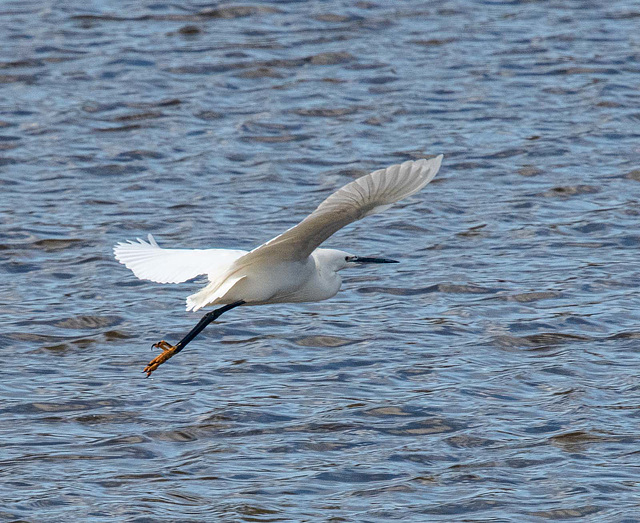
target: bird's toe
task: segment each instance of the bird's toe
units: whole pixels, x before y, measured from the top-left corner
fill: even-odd
[[[163,352],[157,356],[149,362],[143,371],[147,374],[147,378],[163,363],[169,359],[178,351],[177,347],[170,344],[164,340],[158,342],[153,345],[154,348],[160,348]]]

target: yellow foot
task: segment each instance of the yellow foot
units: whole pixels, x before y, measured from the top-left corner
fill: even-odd
[[[179,351],[178,346],[174,346],[163,340],[153,345],[153,347],[162,349],[163,352],[153,359],[149,363],[144,369],[143,372],[146,372],[148,377],[163,363],[169,359],[175,354]]]

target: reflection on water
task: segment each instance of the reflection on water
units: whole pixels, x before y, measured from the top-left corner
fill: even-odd
[[[383,521],[552,519],[631,520],[637,515],[638,324],[639,146],[637,3],[627,1],[566,3],[451,0],[447,2],[270,3],[238,5],[138,3],[6,2],[0,14],[0,261],[2,374],[0,414],[2,520],[78,520]],[[444,152],[442,172],[424,192],[384,214],[362,221],[331,239],[330,246],[403,260],[401,264],[346,273],[344,291],[329,302],[233,310],[147,381],[141,371],[158,339],[178,340],[199,316],[185,313],[183,299],[199,285],[162,286],[139,281],[111,258],[112,244],[152,232],[167,246],[251,248],[294,224],[334,189],[374,168]]]

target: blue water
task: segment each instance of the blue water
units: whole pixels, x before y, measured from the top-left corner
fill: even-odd
[[[545,521],[550,520],[639,521],[640,326],[639,263],[640,231],[640,8],[636,1],[546,1],[267,2],[248,4],[20,0],[0,5],[0,475],[0,521]],[[252,248],[295,224],[335,189],[372,169],[441,153],[446,157],[437,179],[418,195],[336,234],[326,245],[362,255],[393,257],[403,263],[345,272],[343,291],[332,300],[314,304],[234,309],[147,380],[142,372],[158,339],[179,340],[200,317],[184,311],[184,298],[202,283],[166,286],[140,281],[111,257],[113,243],[153,233],[163,246]]]

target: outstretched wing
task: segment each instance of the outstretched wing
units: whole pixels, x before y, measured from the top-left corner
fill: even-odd
[[[150,233],[148,237],[149,243],[141,240],[118,243],[114,248],[114,254],[117,260],[133,271],[134,275],[139,278],[160,283],[180,283],[194,278],[200,275],[207,275],[210,281],[215,279],[228,270],[234,261],[245,255],[248,251],[219,249],[162,249]]]
[[[265,255],[284,260],[302,260],[309,256],[316,248],[337,231],[349,224],[369,215],[386,210],[394,203],[418,192],[432,180],[439,170],[444,155],[427,160],[409,161],[372,172],[344,186],[321,203],[315,211],[297,225],[250,252],[240,262],[252,262]]]

